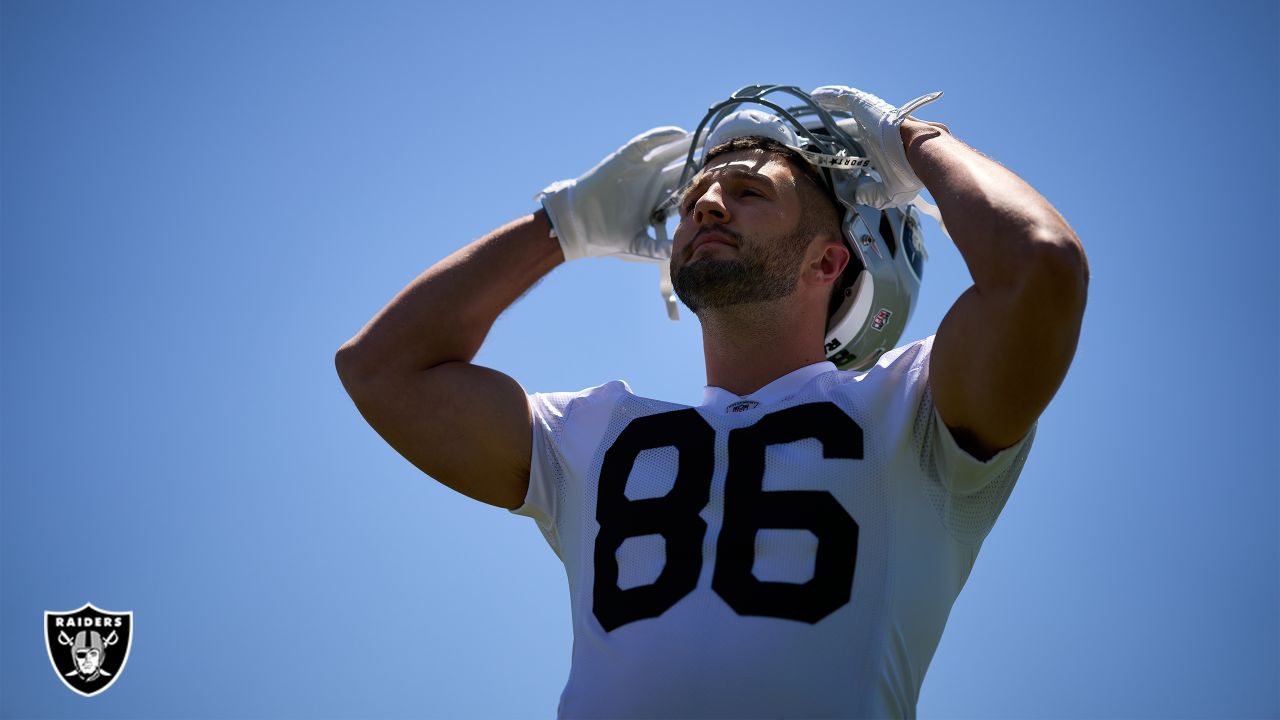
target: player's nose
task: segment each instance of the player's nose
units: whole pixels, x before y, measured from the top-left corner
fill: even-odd
[[[709,221],[720,223],[726,223],[729,218],[729,212],[724,200],[723,189],[719,183],[712,183],[702,195],[696,201],[692,213],[695,226],[700,226]]]

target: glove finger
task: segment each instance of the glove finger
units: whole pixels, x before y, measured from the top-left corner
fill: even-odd
[[[678,163],[669,166],[663,170],[659,178],[658,195],[654,205],[658,205],[667,200],[684,189],[680,184],[681,179],[684,167],[684,163]]]
[[[683,169],[683,163],[670,165],[663,169],[656,179],[656,183],[647,197],[652,210],[656,212],[660,208],[665,208],[665,213],[674,212],[676,200],[672,200],[673,196],[680,190],[679,184]]]
[[[857,203],[875,208],[882,209],[887,206],[889,199],[883,184],[868,178],[862,178],[856,187],[854,195]]]
[[[860,131],[860,127],[858,124],[856,119],[852,118],[836,118],[836,125],[848,132],[856,132]]]
[[[835,123],[854,139],[862,142],[868,139],[867,132],[855,118],[838,118]]]
[[[672,241],[669,237],[665,243],[649,235],[647,231],[643,231],[634,237],[631,246],[631,250],[624,259],[632,259],[643,262],[661,262],[671,259]]]
[[[684,170],[684,163],[673,163],[666,166],[662,171],[660,178],[660,182],[662,187],[674,189],[679,182]]]
[[[619,150],[619,154],[632,161],[641,161],[651,150],[688,136],[690,134],[681,128],[673,126],[665,126],[651,129],[633,138]]]
[[[853,104],[853,98],[851,92],[856,89],[846,86],[832,85],[817,88],[810,93],[813,100],[822,108],[828,110],[850,111]]]
[[[671,142],[666,143],[654,149],[646,156],[645,160],[664,166],[677,160],[686,158],[692,143],[692,135],[686,132],[683,137],[678,138]]]

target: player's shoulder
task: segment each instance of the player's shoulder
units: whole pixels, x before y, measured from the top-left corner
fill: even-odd
[[[915,380],[927,377],[928,359],[935,336],[931,335],[914,342],[884,352],[873,366],[865,370],[834,371],[832,377],[838,385],[873,385]]]
[[[931,352],[935,336],[929,336],[887,352],[881,357],[871,371],[876,371],[890,373],[924,373],[928,366],[928,359]]]
[[[602,384],[575,391],[541,392],[527,393],[530,402],[536,410],[561,416],[566,416],[580,407],[612,403],[623,397],[634,396],[634,392],[625,380],[613,380]]]

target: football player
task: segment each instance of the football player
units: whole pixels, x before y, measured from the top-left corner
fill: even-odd
[[[1061,215],[1025,181],[956,138],[946,126],[910,117],[936,93],[898,108],[855,88],[828,85],[807,95],[820,122],[805,124],[779,106],[716,116],[709,138],[666,127],[639,135],[580,178],[551,184],[540,196],[542,208],[458,250],[420,275],[337,352],[337,372],[361,413],[387,442],[425,473],[471,498],[532,518],[564,564],[569,579],[574,633],[571,671],[559,703],[559,717],[910,717],[951,608],[1026,459],[1038,417],[1061,384],[1076,349],[1089,274],[1081,243]],[[610,255],[665,264],[675,292],[702,324],[707,376],[703,402],[694,407],[638,396],[621,380],[575,392],[527,393],[512,377],[471,363],[496,317],[562,261]],[[924,256],[914,209],[920,189],[928,188],[973,279],[931,336],[894,348],[918,289]],[[649,231],[656,209],[674,206],[680,218],[673,240]]]

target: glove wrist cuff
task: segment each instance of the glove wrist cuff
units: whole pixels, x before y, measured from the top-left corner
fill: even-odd
[[[535,196],[535,200],[540,202],[546,213],[551,226],[550,237],[557,239],[562,249],[566,262],[572,260],[585,257],[586,253],[579,243],[574,242],[575,230],[572,226],[572,202],[569,196],[575,182],[571,180],[561,180],[550,185]]]

